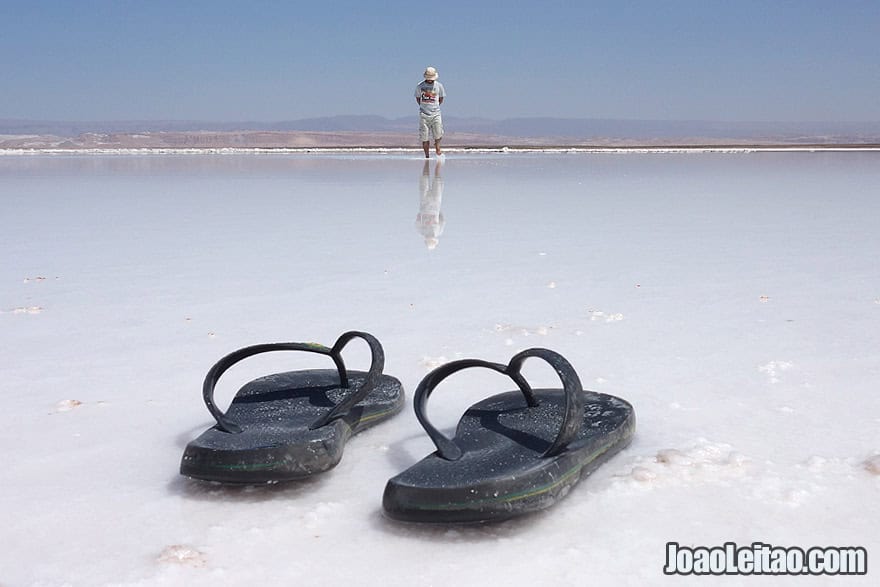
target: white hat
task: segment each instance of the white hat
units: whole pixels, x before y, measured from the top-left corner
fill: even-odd
[[[430,66],[426,68],[426,69],[423,75],[425,80],[435,80],[438,78],[438,74],[435,68]]]

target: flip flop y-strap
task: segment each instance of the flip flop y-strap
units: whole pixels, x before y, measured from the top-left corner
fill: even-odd
[[[331,350],[331,357],[339,357],[338,365],[342,365],[341,350],[354,338],[361,338],[367,342],[371,351],[371,365],[364,381],[361,386],[351,393],[331,410],[311,425],[309,429],[317,429],[346,414],[356,405],[364,399],[378,385],[384,369],[385,356],[383,348],[377,339],[368,333],[355,331],[349,331],[340,336]]]
[[[214,400],[214,389],[220,377],[233,365],[245,359],[258,354],[275,351],[302,351],[331,356],[339,374],[341,388],[349,388],[348,375],[341,354],[342,349],[354,338],[361,338],[367,342],[371,351],[371,365],[363,384],[318,420],[310,426],[311,429],[318,428],[343,415],[355,405],[366,397],[377,385],[384,368],[384,351],[378,340],[366,332],[350,331],[341,335],[332,348],[316,343],[300,343],[294,342],[258,344],[239,349],[221,358],[209,371],[203,383],[203,398],[209,411],[215,419],[220,430],[230,433],[242,433],[241,427],[227,418],[226,414],[218,408]]]
[[[543,359],[553,367],[562,382],[566,400],[565,410],[559,432],[551,446],[543,453],[542,457],[554,456],[562,452],[578,433],[583,416],[584,404],[582,385],[573,367],[564,357],[553,351],[541,348],[532,348],[521,352],[514,356],[507,365],[474,359],[466,359],[454,361],[437,368],[426,376],[419,385],[414,394],[414,408],[419,421],[437,448],[438,455],[444,459],[454,461],[462,457],[462,451],[452,440],[441,433],[428,419],[426,413],[427,401],[435,387],[447,377],[461,370],[472,367],[484,367],[509,376],[514,380],[523,394],[529,407],[536,407],[538,403],[532,390],[521,374],[521,367],[526,358],[535,357]]]

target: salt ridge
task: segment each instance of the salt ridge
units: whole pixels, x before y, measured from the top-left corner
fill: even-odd
[[[880,152],[880,146],[741,146],[696,147],[680,146],[676,147],[540,147],[444,148],[446,153],[483,154],[503,153],[508,154],[600,154],[604,153],[619,154],[635,153],[640,154],[720,153],[727,154],[769,152]],[[348,147],[344,148],[322,147],[272,148],[224,148],[176,148],[72,149],[50,148],[26,149],[0,149],[0,156],[33,155],[223,155],[259,154],[401,154],[421,153],[421,148],[386,147]]]

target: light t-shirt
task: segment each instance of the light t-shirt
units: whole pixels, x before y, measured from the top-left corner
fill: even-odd
[[[417,86],[415,93],[415,97],[420,99],[420,112],[427,115],[440,114],[440,109],[439,98],[445,98],[445,90],[443,86],[439,81],[434,81],[432,85],[424,81]]]

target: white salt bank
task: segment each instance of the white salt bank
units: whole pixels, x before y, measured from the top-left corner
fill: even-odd
[[[880,420],[880,230],[880,152],[588,153],[454,153],[428,169],[411,153],[128,155],[17,155],[0,157],[0,311],[4,458],[0,473],[0,585],[170,585],[321,584],[398,585],[673,584],[682,579],[662,574],[669,541],[688,546],[761,543],[784,547],[854,545],[878,556]],[[386,372],[399,378],[410,396],[427,371],[449,360],[471,357],[506,363],[518,350],[539,345],[567,356],[587,387],[626,398],[636,408],[637,426],[633,444],[579,484],[557,506],[538,515],[493,525],[451,528],[395,524],[380,513],[384,482],[434,449],[410,410],[352,439],[338,467],[309,482],[230,488],[184,480],[177,472],[184,445],[213,422],[201,399],[202,378],[219,357],[245,345],[274,341],[331,341],[350,328],[370,331],[386,346]],[[448,431],[470,404],[514,385],[496,374],[461,373],[432,395],[431,418]],[[261,375],[300,368],[327,368],[326,357],[287,355],[253,358],[225,374],[216,396],[224,408],[240,385]],[[523,372],[537,387],[559,385],[552,369],[527,361]],[[345,362],[361,370],[368,364],[367,350],[351,344]],[[848,585],[874,584],[871,575],[839,578]],[[442,200],[424,189],[441,176]],[[754,577],[729,577],[725,584],[753,584]]]

